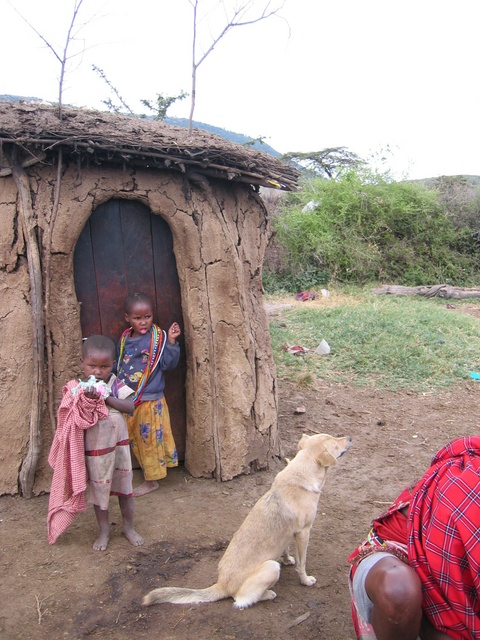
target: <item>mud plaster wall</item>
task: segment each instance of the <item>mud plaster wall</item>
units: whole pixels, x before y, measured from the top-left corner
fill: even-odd
[[[54,346],[54,401],[57,408],[64,383],[79,374],[81,335],[79,308],[74,288],[73,255],[76,242],[88,218],[98,205],[112,198],[126,198],[141,201],[168,222],[172,231],[181,290],[187,362],[186,396],[187,402],[186,467],[193,476],[215,476],[225,481],[252,468],[263,468],[277,451],[277,406],[274,363],[271,354],[268,326],[261,295],[261,267],[268,234],[264,205],[248,186],[220,182],[192,184],[189,198],[184,197],[182,177],[172,173],[143,170],[122,171],[114,168],[84,169],[80,174],[72,167],[65,170],[61,187],[61,199],[52,239],[50,322]],[[17,493],[18,472],[28,447],[32,362],[29,280],[23,238],[18,226],[16,188],[10,176],[0,181],[0,282],[2,333],[0,365],[3,376],[0,395],[0,494]],[[46,166],[28,169],[38,227],[44,235],[49,225],[53,201],[54,171]],[[34,493],[49,491],[51,475],[47,460],[53,430],[44,408],[42,454],[35,481]]]

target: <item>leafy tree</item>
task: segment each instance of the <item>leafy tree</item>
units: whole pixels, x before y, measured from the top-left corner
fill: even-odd
[[[158,121],[164,121],[168,110],[172,104],[179,100],[182,100],[189,95],[186,92],[182,91],[179,95],[175,96],[166,96],[163,94],[158,94],[154,103],[151,101],[146,99],[142,99],[141,102],[142,104],[155,113],[154,119]]]
[[[265,136],[259,136],[257,137],[249,140],[243,143],[243,146],[249,146],[253,147],[257,143],[261,145],[265,144],[266,138]]]
[[[438,190],[440,199],[445,208],[451,216],[456,226],[459,228],[466,226],[470,226],[476,230],[480,229],[480,187],[472,179],[466,176],[442,176],[432,180],[432,187]]]
[[[350,151],[345,147],[332,147],[314,152],[290,152],[283,155],[282,160],[299,165],[315,175],[319,175],[331,179],[337,177],[340,173],[346,169],[357,169],[366,163],[356,154]]]
[[[102,101],[107,107],[109,111],[116,113],[127,113],[132,116],[136,115],[120,94],[118,90],[109,79],[103,70],[96,65],[92,65],[92,69],[101,77],[108,86],[117,99],[118,104],[114,102],[110,97]],[[160,122],[164,120],[171,105],[178,100],[184,99],[188,94],[182,91],[178,96],[166,96],[163,94],[158,94],[154,102],[146,99],[141,100],[142,104],[155,113],[154,119]]]

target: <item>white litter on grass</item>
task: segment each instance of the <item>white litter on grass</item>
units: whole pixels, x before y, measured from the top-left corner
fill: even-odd
[[[315,350],[315,354],[320,355],[326,355],[330,353],[331,349],[328,343],[325,339],[322,339],[322,340],[318,346]]]

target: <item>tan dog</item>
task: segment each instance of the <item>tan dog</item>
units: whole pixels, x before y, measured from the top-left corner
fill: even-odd
[[[306,574],[306,555],[310,531],[316,515],[318,502],[328,467],[337,464],[337,460],[351,445],[351,437],[336,438],[324,433],[312,436],[303,435],[298,445],[299,452],[276,477],[269,491],[258,500],[232,539],[219,563],[217,583],[205,589],[194,589],[175,587],[157,588],[146,595],[142,604],[147,605],[167,602],[181,604],[210,602],[232,597],[236,608],[243,609],[260,601],[275,599],[276,593],[270,589],[280,577],[280,557],[284,564],[295,564],[301,583],[308,586],[314,585],[317,579]],[[288,545],[294,539],[296,543],[295,559],[288,555]]]

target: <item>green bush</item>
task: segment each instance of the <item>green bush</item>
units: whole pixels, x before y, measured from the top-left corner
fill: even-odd
[[[274,271],[265,269],[262,278],[264,290],[268,293],[277,293],[283,290],[285,293],[295,291],[295,292],[304,291],[321,286],[326,286],[330,279],[329,274],[326,270],[319,268],[307,263],[305,266],[300,268],[296,272],[284,271]]]
[[[408,285],[445,283],[463,285],[473,282],[479,266],[479,254],[469,227],[458,230],[441,202],[436,190],[428,189],[419,183],[393,182],[367,171],[355,172],[351,171],[333,180],[314,178],[304,182],[302,190],[286,198],[282,209],[275,221],[276,241],[280,244],[287,259],[284,270],[273,277],[267,273],[264,282],[266,290],[282,288],[292,291],[324,285],[329,281],[361,284],[377,281]]]

